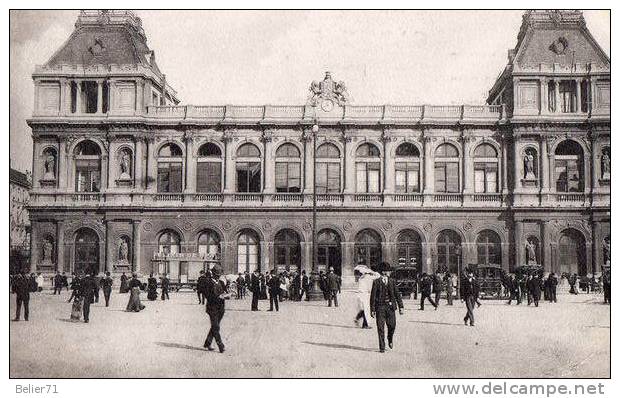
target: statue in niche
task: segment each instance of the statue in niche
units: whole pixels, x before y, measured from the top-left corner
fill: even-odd
[[[52,263],[52,256],[53,246],[52,242],[48,239],[46,239],[43,244],[43,254],[42,263]]]
[[[610,264],[611,256],[611,248],[610,237],[606,237],[603,242],[603,249],[604,263],[606,264]]]
[[[43,179],[46,180],[51,180],[55,179],[55,158],[53,154],[49,153],[48,153],[45,160],[44,167],[44,174]]]
[[[129,154],[127,151],[123,151],[120,161],[120,173],[121,171],[120,178],[121,180],[131,179],[131,173],[130,169],[131,163],[131,159]]]
[[[602,156],[601,163],[602,178],[605,179],[610,179],[611,167],[610,161],[611,163],[610,156],[605,151]]]
[[[536,244],[532,238],[528,239],[525,245],[526,253],[526,260],[528,265],[536,265],[538,264],[536,252]]]
[[[532,151],[527,150],[524,157],[525,175],[525,179],[527,180],[531,180],[536,179],[536,175],[534,169],[534,164],[535,158],[532,152]]]
[[[125,239],[121,238],[119,244],[119,252],[118,256],[119,262],[126,263],[128,262],[128,245]]]

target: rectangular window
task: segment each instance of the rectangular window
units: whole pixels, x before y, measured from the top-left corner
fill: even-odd
[[[316,188],[316,192],[320,194],[331,193],[340,193],[340,163],[317,162]]]
[[[239,162],[236,164],[237,176],[237,192],[244,193],[257,193],[261,191],[261,166],[259,162]]]
[[[555,161],[556,191],[559,192],[582,192],[583,187],[578,159],[562,159]]]
[[[157,182],[158,192],[167,193],[181,193],[183,188],[182,173],[182,163],[166,163],[162,162],[158,164],[158,171]]]
[[[276,192],[280,192],[297,193],[301,192],[301,164],[297,162],[277,162],[275,170],[276,180]]]
[[[479,163],[475,165],[474,176],[474,188],[476,193],[495,193],[498,191],[497,178],[497,164],[493,163],[483,164]]]
[[[381,188],[380,179],[380,163],[369,163],[361,162],[356,164],[357,186],[357,192],[364,193],[379,193]]]
[[[98,159],[80,159],[76,161],[76,187],[75,185],[76,192],[100,192],[100,164]]]
[[[395,166],[395,188],[397,193],[406,193],[419,192],[419,163],[413,162],[404,162],[402,163],[397,163]]]
[[[460,191],[459,182],[459,164],[456,162],[440,162],[435,164],[435,192],[440,193],[457,193]]]
[[[562,81],[559,86],[561,113],[571,113],[576,112],[576,87],[575,82],[571,81]]]
[[[197,192],[208,193],[217,193],[221,192],[221,162],[198,162],[197,167],[197,181],[196,188]]]

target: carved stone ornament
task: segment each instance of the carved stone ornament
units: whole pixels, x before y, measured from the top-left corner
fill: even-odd
[[[388,221],[389,222],[385,222],[382,227],[383,227],[384,230],[387,231],[391,230],[393,228],[393,224],[392,223]]]
[[[433,226],[430,222],[426,223],[425,223],[423,227],[424,231],[429,232],[432,230]]]
[[[346,231],[348,231],[352,229],[352,225],[351,222],[347,221],[343,223],[343,229]]]
[[[149,221],[145,221],[143,225],[143,229],[146,233],[147,232],[151,231],[153,226],[151,222]]]
[[[315,106],[319,105],[324,112],[330,112],[333,108],[335,103],[341,106],[348,102],[348,94],[344,82],[340,81],[336,82],[332,80],[331,73],[327,71],[322,82],[313,81],[309,88],[310,94],[308,98],[308,104]]]
[[[265,222],[263,225],[263,230],[267,231],[270,230],[271,230],[272,226],[270,222]]]
[[[549,49],[557,55],[563,55],[565,54],[568,47],[568,41],[565,37],[560,37],[554,41],[550,46]]]
[[[222,225],[222,229],[226,231],[228,231],[232,228],[232,224],[230,220],[226,220]]]

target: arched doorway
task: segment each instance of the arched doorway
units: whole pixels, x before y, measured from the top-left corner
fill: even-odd
[[[323,229],[318,233],[317,240],[317,260],[319,268],[322,269],[329,270],[329,267],[334,267],[334,272],[338,275],[342,275],[341,252],[341,241],[340,236],[336,231],[329,229]]]
[[[278,272],[281,272],[285,270],[290,271],[298,271],[301,263],[301,252],[299,235],[294,231],[290,229],[282,229],[275,236],[274,242],[275,264]]]
[[[572,229],[567,229],[562,232],[558,243],[558,259],[559,257],[558,272],[561,274],[577,274],[584,277],[587,273],[587,267],[585,241],[583,236],[579,231]]]
[[[415,267],[419,271],[421,270],[422,262],[422,247],[420,235],[416,232],[412,230],[404,230],[399,233],[397,239],[398,261],[399,266]]]
[[[356,236],[355,241],[355,265],[365,265],[369,267],[374,267],[382,261],[381,237],[376,231],[369,229],[361,230]]]
[[[489,264],[501,266],[502,262],[501,249],[501,240],[498,234],[491,230],[483,230],[478,235],[476,240],[477,256],[477,263],[482,264],[489,265]]]
[[[447,271],[453,274],[458,274],[461,268],[462,270],[461,257],[461,238],[454,230],[442,230],[438,236],[437,241],[437,270],[441,272]]]
[[[76,274],[83,273],[92,273],[97,274],[99,271],[99,239],[97,234],[92,229],[86,228],[82,228],[77,231],[75,239],[75,252],[74,271]]]
[[[240,232],[237,242],[237,272],[252,272],[257,269],[261,270],[260,257],[260,240],[256,232],[247,229]]]

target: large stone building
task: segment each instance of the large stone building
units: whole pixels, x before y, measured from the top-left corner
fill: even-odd
[[[27,207],[29,203],[29,192],[31,188],[30,175],[9,167],[9,174],[10,225],[9,238],[9,273],[13,274],[29,268],[30,248],[30,233],[31,229]]]
[[[610,255],[610,60],[591,36],[580,11],[532,11],[525,13],[515,48],[508,52],[508,64],[489,92],[487,104],[470,106],[350,105],[345,85],[327,74],[321,82],[312,82],[307,102],[299,105],[263,106],[179,106],[177,96],[157,66],[138,17],[129,12],[81,12],[72,35],[45,65],[35,67],[35,103],[33,116],[28,122],[33,131],[32,268],[45,272],[86,270],[169,272],[173,278],[193,279],[208,261],[221,261],[226,272],[277,268],[312,269],[313,182],[316,177],[318,268],[332,266],[345,277],[351,277],[354,265],[385,260],[402,265],[416,265],[423,270],[446,269],[456,272],[464,263],[499,264],[508,271],[521,264],[540,264],[548,271],[584,274],[598,272]]]

